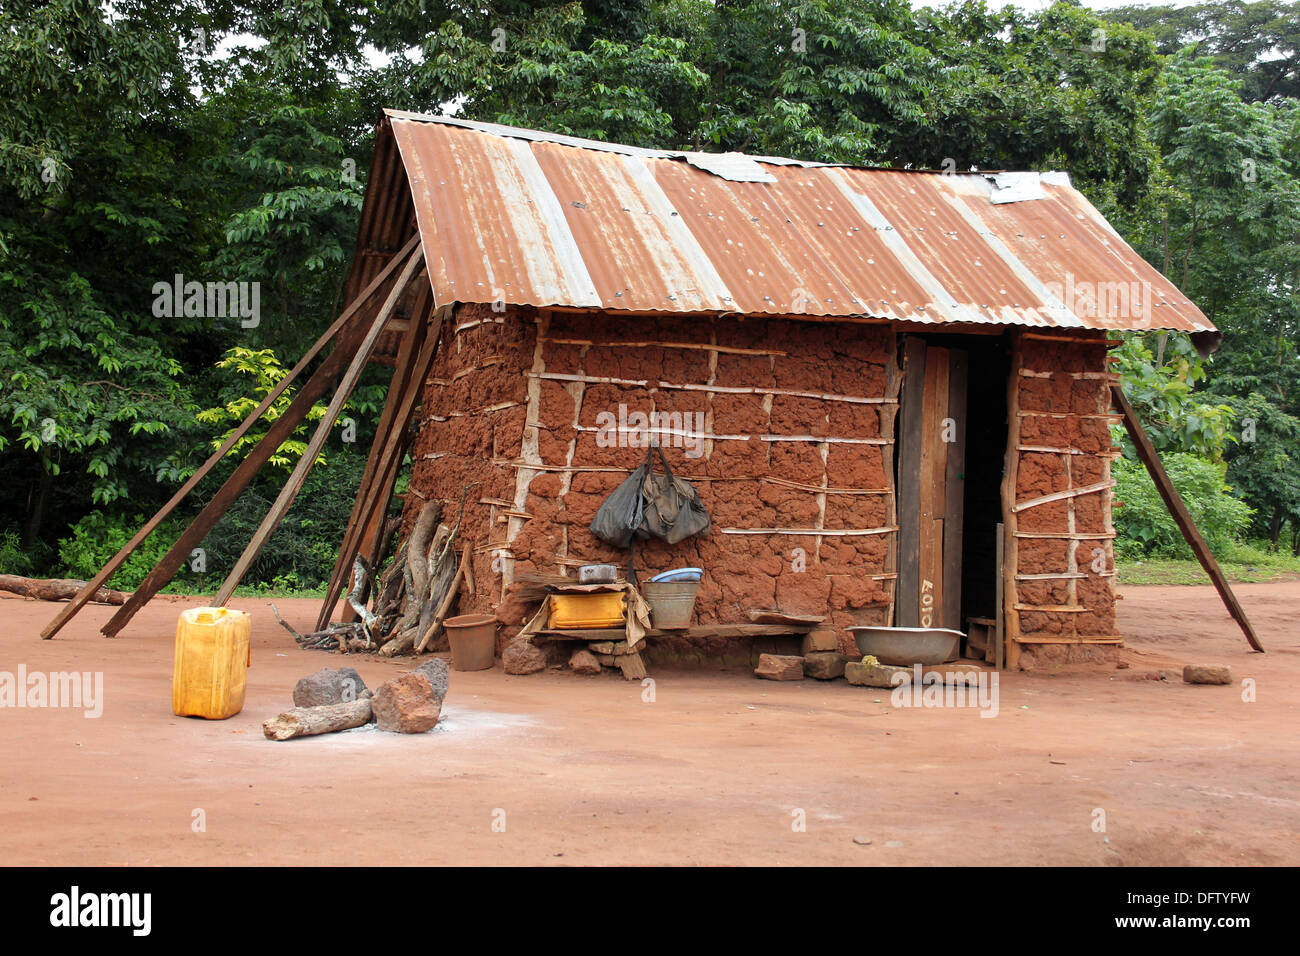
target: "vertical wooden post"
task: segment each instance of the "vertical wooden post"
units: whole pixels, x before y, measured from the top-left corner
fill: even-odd
[[[1001,563],[1002,583],[1002,601],[999,611],[1002,621],[1003,650],[1005,666],[1010,670],[1018,667],[1020,648],[1019,642],[1020,630],[1019,614],[1015,606],[1018,600],[1017,581],[1018,566],[1017,517],[1014,507],[1016,502],[1020,436],[1020,369],[1022,361],[1022,347],[1019,330],[1011,330],[1011,359],[1009,365],[1007,389],[1007,440],[1001,496],[1005,536],[1000,536],[999,541],[1004,550]]]
[[[921,473],[923,396],[925,380],[926,348],[923,340],[910,336],[904,340],[904,367],[898,416],[898,443],[899,453],[897,474],[898,540],[898,574],[895,595],[895,620],[897,626],[914,627],[919,625]]]
[[[1000,522],[996,525],[996,538],[995,545],[996,559],[995,604],[996,608],[994,642],[995,653],[994,660],[996,669],[1001,671],[1005,664],[1005,636],[1003,563],[1005,559],[1005,525]]]
[[[949,349],[949,389],[947,399],[947,416],[952,422],[952,440],[945,442],[946,458],[944,481],[945,496],[942,549],[943,561],[943,605],[939,626],[964,631],[961,614],[964,525],[965,463],[967,414],[968,356],[966,351]]]

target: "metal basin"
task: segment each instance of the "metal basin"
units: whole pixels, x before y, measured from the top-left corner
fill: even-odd
[[[882,664],[908,666],[915,664],[936,665],[957,658],[960,648],[961,632],[949,629],[870,626],[854,626],[847,628],[854,636],[860,653],[873,656]]]

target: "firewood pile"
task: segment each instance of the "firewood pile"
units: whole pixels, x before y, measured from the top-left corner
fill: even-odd
[[[470,561],[471,549],[467,544],[457,556],[456,546],[470,485],[465,487],[454,527],[440,522],[443,510],[439,502],[429,501],[423,505],[408,537],[398,545],[392,561],[378,578],[363,557],[358,554],[353,563],[352,587],[346,598],[357,619],[349,623],[335,623],[323,630],[302,634],[293,629],[270,604],[278,620],[304,649],[349,652],[377,652],[386,657],[445,649],[444,623],[462,586],[472,595],[474,586]]]

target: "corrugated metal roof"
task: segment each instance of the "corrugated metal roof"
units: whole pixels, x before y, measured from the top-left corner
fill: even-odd
[[[651,312],[875,317],[921,323],[975,323],[1120,330],[1154,328],[1213,333],[1215,327],[1177,288],[1133,251],[1062,174],[951,174],[837,166],[766,157],[648,150],[454,119],[388,111],[392,142],[381,136],[375,164],[390,189],[397,164],[380,157],[395,141],[411,194],[396,201],[370,189],[359,238],[359,255],[381,236],[384,247],[400,243],[413,211],[424,245],[429,275],[437,302],[485,302]]]

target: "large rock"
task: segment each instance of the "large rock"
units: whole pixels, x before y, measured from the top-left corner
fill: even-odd
[[[357,671],[350,666],[337,669],[325,668],[298,681],[293,692],[293,702],[296,707],[307,707],[329,705],[354,701],[362,698],[366,685]]]
[[[441,701],[434,696],[433,686],[423,673],[411,672],[391,679],[377,689],[371,701],[371,708],[377,727],[381,730],[402,733],[424,733],[436,726],[440,716]]]
[[[804,655],[803,662],[803,668],[805,676],[821,680],[833,680],[844,676],[845,670],[845,657],[837,651],[815,651]]]
[[[574,673],[585,675],[598,675],[601,671],[601,664],[591,652],[585,649],[577,649],[571,655],[569,661],[569,667]]]
[[[508,645],[502,653],[502,661],[506,674],[523,675],[534,673],[545,669],[547,665],[546,657],[542,651],[527,640],[517,640]]]
[[[447,693],[449,682],[449,664],[445,658],[434,657],[423,663],[412,672],[423,674],[430,682],[434,696],[440,703],[444,700]]]
[[[912,671],[906,667],[850,661],[845,664],[845,677],[851,685],[881,688],[892,688],[903,683],[910,683]],[[902,674],[906,680],[896,683],[895,674]]]
[[[798,656],[767,654],[760,654],[758,666],[755,670],[755,675],[760,678],[779,681],[787,681],[800,680],[804,679],[804,658]]]
[[[1184,667],[1183,676],[1183,682],[1197,684],[1215,684],[1222,685],[1231,683],[1232,677],[1230,668],[1225,665],[1189,664]]]

